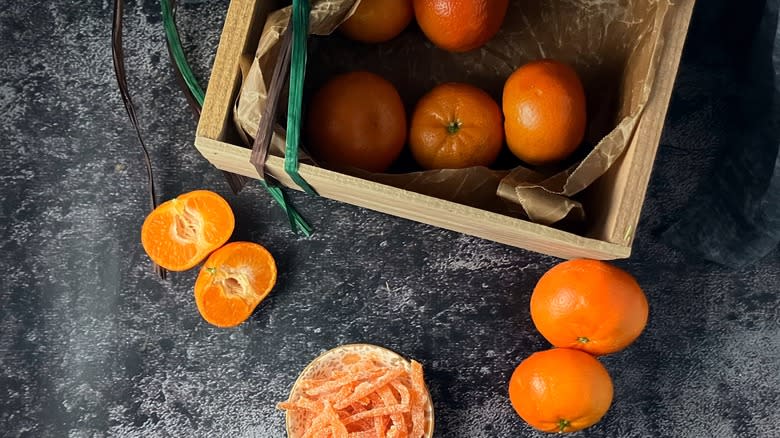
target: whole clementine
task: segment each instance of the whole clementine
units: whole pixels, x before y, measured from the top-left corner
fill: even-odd
[[[532,320],[540,333],[554,346],[579,349],[595,355],[609,354],[622,350],[632,343],[642,332],[648,319],[648,303],[645,295],[633,276],[622,270],[605,262],[585,259],[579,259],[560,263],[545,273],[538,282],[531,296],[530,308]]]
[[[474,166],[488,166],[496,160],[503,144],[502,118],[500,109],[496,102],[484,91],[471,85],[459,83],[448,83],[437,86],[419,100],[412,117],[409,142],[411,151],[418,164],[427,169],[463,168]]]
[[[586,105],[584,89],[576,72],[570,67],[563,63],[551,60],[532,61],[520,67],[506,81],[503,93],[503,110],[505,118],[505,130],[508,146],[517,157],[530,164],[537,165],[548,164],[563,160],[572,154],[582,142],[586,126]]]
[[[412,4],[412,0],[362,0],[351,17],[339,26],[340,32],[351,39],[367,43],[378,43],[388,41],[400,34],[410,23],[414,15]]]
[[[609,409],[613,396],[613,384],[608,372],[600,362],[589,354],[576,350],[556,348],[535,353],[520,363],[514,371],[509,381],[508,390],[511,404],[520,417],[534,428],[546,432],[573,432],[587,428],[598,422]]]
[[[414,10],[417,22],[428,39],[440,48],[454,52],[463,52],[472,50],[480,47],[489,41],[498,32],[502,25],[508,8],[508,0],[414,0]]]
[[[383,172],[398,158],[406,142],[407,126],[406,114],[403,103],[395,87],[385,79],[375,74],[363,71],[337,75],[316,92],[310,103],[306,126],[307,140],[315,157],[333,166],[358,168],[371,172]]]

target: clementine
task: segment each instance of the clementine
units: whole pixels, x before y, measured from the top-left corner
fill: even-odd
[[[535,353],[520,363],[514,371],[509,381],[508,390],[511,404],[520,417],[534,428],[545,432],[556,433],[573,432],[587,428],[598,422],[609,409],[613,396],[613,384],[608,372],[600,362],[589,354],[576,350],[555,348],[550,350]]]
[[[436,87],[420,99],[416,106],[411,122],[410,137],[410,149],[416,161],[425,169],[463,168],[474,166],[488,166],[496,160],[503,144],[502,118],[500,109],[496,102],[484,91],[471,85],[459,83],[447,83]]]
[[[232,242],[216,250],[205,262],[196,280],[194,292],[197,307],[203,318],[209,323],[218,327],[231,327],[240,324],[250,316],[257,306],[268,294],[275,284],[277,276],[276,264],[271,254],[261,245],[250,242]]]
[[[407,121],[403,103],[395,87],[385,79],[373,73],[358,71],[344,74],[334,77],[318,90],[310,102],[306,128],[308,142],[315,157],[334,167],[358,168],[371,172],[383,172],[398,158],[406,142]]]
[[[595,355],[603,355],[620,351],[632,343],[642,333],[648,318],[648,303],[644,293],[634,278],[626,272],[605,262],[595,260],[579,259],[560,263],[544,274],[538,282],[531,296],[530,308],[532,320],[540,333],[554,346],[580,349]]]
[[[414,0],[414,10],[417,21],[422,30],[429,40],[442,49],[454,52],[466,52],[480,47],[489,41],[498,32],[502,25],[508,8],[508,0]]]
[[[530,164],[536,165],[549,164],[563,160],[571,155],[581,143],[584,136],[586,125],[586,105],[584,89],[576,72],[565,64],[551,60],[542,60],[528,63],[516,70],[505,83],[503,94],[503,110],[505,118],[505,132],[509,148],[520,159]]]
[[[414,14],[411,0],[362,0],[351,17],[339,26],[340,32],[351,39],[367,43],[377,43],[389,41],[401,33],[410,23]]]
[[[141,230],[142,247],[153,262],[170,271],[182,271],[192,268],[203,260],[210,253],[224,244],[231,237],[235,224],[235,219],[230,205],[219,194],[206,190],[196,190],[179,196],[161,204],[146,217]]]

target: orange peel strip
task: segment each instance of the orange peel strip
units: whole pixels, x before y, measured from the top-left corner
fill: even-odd
[[[400,404],[409,407],[410,405],[410,393],[407,387],[402,382],[395,381],[390,384],[399,394],[401,398]]]
[[[410,375],[412,392],[414,393],[414,401],[411,408],[412,424],[412,430],[410,438],[422,438],[425,432],[424,429],[425,419],[424,408],[428,403],[423,374],[422,365],[412,359],[411,364],[411,371]]]
[[[300,397],[297,401],[293,402],[287,401],[278,403],[276,408],[283,410],[306,410],[318,413],[322,411],[323,407],[321,402],[304,397]]]
[[[337,413],[333,408],[331,404],[327,399],[324,402],[323,416],[324,414],[327,418],[328,422],[332,428],[333,434],[333,438],[348,438],[348,433],[346,427],[339,417]]]
[[[382,370],[374,370],[370,371],[363,371],[356,375],[348,375],[341,378],[324,383],[322,385],[306,390],[306,394],[310,396],[315,396],[336,391],[345,386],[361,381],[371,380],[379,377],[385,372]]]
[[[385,436],[388,421],[386,417],[374,417],[374,430],[378,438]]]
[[[359,413],[349,417],[343,420],[344,424],[349,424],[368,418],[402,414],[409,411],[408,406],[403,406],[399,404],[376,408]]]
[[[397,433],[393,435],[401,438],[405,438],[408,433],[405,420],[402,414],[408,410],[408,405],[405,407],[399,405],[397,400],[391,390],[389,385],[380,388],[378,392],[383,401],[387,407],[388,410],[395,408],[393,413],[388,412],[393,423],[393,426],[397,427]]]
[[[360,431],[356,432],[353,432],[348,434],[348,438],[384,438],[381,436],[377,436],[374,431]]]
[[[397,368],[391,368],[374,382],[362,382],[356,387],[354,393],[349,397],[336,404],[334,407],[337,409],[342,409],[349,405],[353,402],[361,399],[366,396],[387,385],[388,383],[397,378],[404,373],[404,370]]]
[[[314,438],[324,430],[329,428],[329,423],[328,425],[329,418],[324,412],[319,415],[315,417],[311,424],[301,438]]]

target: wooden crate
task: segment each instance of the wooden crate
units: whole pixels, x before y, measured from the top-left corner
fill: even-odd
[[[408,191],[301,163],[300,174],[321,196],[409,219],[562,258],[620,259],[629,257],[660,137],[694,3],[694,0],[678,0],[671,8],[661,35],[665,39],[653,91],[630,144],[624,154],[594,186],[598,194],[589,205],[592,216],[588,237]],[[242,146],[233,126],[232,110],[241,82],[240,61],[251,62],[266,15],[278,6],[277,2],[260,0],[231,0],[209,83],[203,110],[197,130],[195,145],[204,157],[220,169],[254,178],[260,177],[250,161],[250,149]],[[299,189],[284,171],[283,158],[272,155],[268,157],[265,171],[288,187]],[[284,138],[276,135],[272,141],[284,143]]]

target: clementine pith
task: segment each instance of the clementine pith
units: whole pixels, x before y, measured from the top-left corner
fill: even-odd
[[[440,48],[454,52],[463,52],[479,48],[491,39],[500,29],[508,8],[508,0],[414,0],[414,11],[417,22],[428,39]]]
[[[533,427],[544,432],[557,433],[574,432],[588,427],[598,422],[609,409],[613,396],[613,384],[608,372],[599,361],[587,353],[577,350],[555,348],[550,350],[534,353],[518,365],[510,378],[508,389],[511,404],[520,417]]]
[[[373,73],[358,71],[340,75],[333,78],[317,91],[310,103],[306,125],[307,141],[315,157],[334,167],[341,168],[357,168],[372,172],[383,172],[398,158],[406,142],[407,130],[406,114],[403,103],[395,87],[385,79]]]
[[[409,139],[411,151],[416,161],[425,169],[463,168],[474,166],[488,166],[496,160],[503,144],[502,118],[500,108],[488,94],[479,88],[467,84],[457,83],[448,83],[437,86],[418,101],[412,119]]]
[[[410,23],[414,15],[412,4],[412,0],[362,0],[352,16],[340,25],[339,31],[351,39],[367,43],[378,43],[390,40],[402,32]]]
[[[580,349],[595,355],[609,354],[622,350],[632,343],[642,332],[648,319],[648,303],[644,293],[634,278],[626,272],[605,262],[595,260],[579,259],[560,263],[544,274],[538,282],[532,294],[530,304],[531,317],[538,331],[554,346]]]
[[[517,157],[530,164],[537,165],[549,164],[563,160],[571,155],[582,142],[586,126],[586,104],[584,90],[577,73],[570,67],[563,63],[551,60],[542,60],[528,63],[517,69],[505,83],[503,94],[503,111],[505,119],[505,130],[508,147]]]

